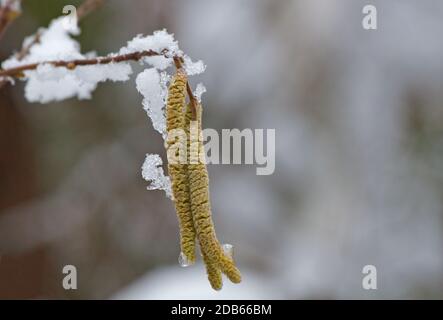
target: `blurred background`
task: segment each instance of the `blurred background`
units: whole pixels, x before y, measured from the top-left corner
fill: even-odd
[[[106,0],[104,6],[82,19],[79,39],[83,52],[94,50],[100,55],[116,51],[138,33],[149,34],[164,27],[175,35],[182,49],[195,59],[202,59],[208,65],[205,74],[191,78],[194,85],[201,81],[206,85],[204,126],[210,128],[276,128],[276,170],[272,176],[257,176],[254,165],[209,165],[214,220],[220,241],[235,245],[235,258],[243,274],[243,282],[236,286],[226,280],[222,292],[214,292],[209,286],[202,263],[183,269],[177,263],[179,251],[178,226],[172,202],[161,191],[147,191],[140,169],[146,153],[165,155],[161,136],[155,132],[142,107],[134,81],[100,84],[91,100],[79,101],[72,99],[60,103],[30,104],[24,98],[23,83],[5,86],[0,93],[0,298],[133,299],[192,298],[342,299],[443,298],[443,38],[443,2],[436,0],[284,0],[215,1],[143,0],[124,1]],[[22,39],[61,14],[64,4],[81,5],[81,1],[23,0],[23,14],[10,26],[0,44],[0,59],[5,59],[21,47]],[[378,12],[378,29],[370,31],[362,29],[363,5],[374,4]],[[78,290],[63,290],[63,266],[70,264],[78,268]],[[377,290],[362,289],[362,268],[369,264],[377,267]]]

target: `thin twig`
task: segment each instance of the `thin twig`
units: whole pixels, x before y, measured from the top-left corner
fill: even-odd
[[[80,20],[82,19],[100,7],[104,4],[105,0],[86,0],[78,7],[77,12],[77,19]]]
[[[0,7],[0,39],[1,39],[8,26],[18,17],[20,13],[13,10],[12,9],[12,5],[16,2],[21,1],[19,0],[10,0],[5,3],[5,5]]]
[[[151,56],[158,56],[163,55],[167,52],[159,53],[152,50],[146,51],[138,51],[133,53],[118,55],[114,55],[102,57],[98,57],[90,59],[80,59],[64,61],[64,60],[45,61],[36,63],[27,64],[7,69],[0,70],[0,77],[14,77],[18,78],[22,77],[24,71],[33,70],[37,69],[38,65],[48,64],[52,65],[56,67],[64,67],[71,70],[76,68],[77,66],[96,65],[104,64],[115,63],[126,61],[137,61],[144,57]]]
[[[22,65],[8,69],[0,70],[0,77],[18,78],[23,77],[23,71],[36,70],[40,65],[47,64],[53,65],[55,67],[64,67],[71,70],[76,68],[78,66],[97,65],[115,63],[127,61],[137,61],[144,57],[153,56],[165,56],[167,53],[166,49],[161,53],[152,50],[138,51],[133,53],[118,55],[113,55],[102,57],[98,57],[89,59],[63,60],[46,61]],[[198,102],[194,95],[190,84],[188,81],[186,87],[192,108],[193,121],[196,119]],[[173,56],[174,62],[177,69],[183,69],[183,57]]]
[[[21,1],[19,0],[9,0],[9,1],[5,3],[5,5],[0,7],[0,41],[3,36],[5,32],[8,27],[20,14],[20,12],[16,12],[12,9],[12,5],[17,1]],[[0,80],[0,89],[8,82],[4,80]]]

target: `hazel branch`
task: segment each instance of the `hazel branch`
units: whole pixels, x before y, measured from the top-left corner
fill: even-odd
[[[10,0],[5,3],[5,5],[0,7],[0,39],[3,37],[4,33],[8,27],[20,14],[20,13],[12,9],[12,7],[15,2],[19,2],[21,0]]]
[[[151,50],[147,51],[140,51],[128,54],[116,55],[87,59],[67,60],[46,61],[35,63],[27,64],[7,69],[0,70],[0,77],[14,77],[18,78],[22,77],[24,71],[33,70],[37,69],[39,65],[48,64],[58,67],[64,67],[71,70],[76,68],[78,66],[97,65],[115,63],[127,61],[137,61],[144,57],[165,55],[166,52],[161,53]]]

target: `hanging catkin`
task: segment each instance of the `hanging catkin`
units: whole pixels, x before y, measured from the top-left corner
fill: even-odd
[[[172,189],[175,205],[180,227],[181,257],[183,265],[189,265],[195,261],[195,240],[197,236],[210,285],[216,290],[220,290],[222,286],[222,272],[233,282],[238,284],[241,280],[241,276],[233,261],[232,257],[224,252],[216,236],[212,218],[209,193],[209,179],[204,157],[204,152],[201,122],[202,118],[202,106],[190,97],[191,102],[185,108],[187,76],[179,67],[177,73],[173,78],[169,87],[166,114],[168,136],[166,142],[168,161],[168,169],[172,184]],[[192,108],[192,103],[195,103],[195,109]]]
[[[180,242],[182,254],[186,258],[185,264],[192,264],[195,260],[195,238],[196,236],[191,208],[190,195],[187,164],[179,162],[180,158],[180,152],[187,150],[186,134],[184,131],[184,110],[186,95],[187,76],[180,69],[173,78],[169,87],[166,110],[166,120],[168,136],[166,143],[168,151],[168,170],[172,184],[172,189],[180,230]]]
[[[217,265],[210,263],[210,262],[205,254],[203,252],[202,257],[203,255],[203,260],[205,264],[207,276],[211,286],[214,290],[221,290],[223,284],[222,282],[222,278],[221,271]]]
[[[199,157],[199,136],[200,132],[198,122],[193,120],[193,114],[191,110],[191,104],[188,104],[185,111],[184,115],[185,131],[188,137],[187,142],[187,163],[190,164],[198,161]],[[220,290],[222,287],[222,278],[221,271],[218,264],[211,262],[202,246],[204,245],[201,242],[200,245],[203,259],[206,269],[207,276],[211,286],[215,290]],[[194,217],[194,229],[196,222]],[[193,128],[191,131],[191,123]]]
[[[188,159],[191,159],[188,165],[188,170],[192,213],[194,221],[194,226],[207,270],[209,281],[214,289],[220,289],[222,284],[221,280],[220,271],[226,274],[232,282],[237,283],[241,282],[241,275],[234,263],[233,259],[226,255],[217,239],[211,215],[211,210],[209,192],[209,179],[207,169],[204,160],[204,151],[201,122],[202,120],[202,108],[201,104],[197,104],[196,117],[196,123],[189,125],[192,115],[190,102],[186,108],[185,123],[186,131],[190,137],[188,147]]]

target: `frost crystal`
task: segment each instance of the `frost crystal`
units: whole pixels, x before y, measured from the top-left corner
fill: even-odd
[[[201,59],[195,62],[192,62],[191,58],[189,56],[185,55],[183,59],[184,59],[184,68],[188,76],[189,75],[195,75],[203,73],[205,71],[206,67],[206,66]]]
[[[204,92],[205,93],[207,91],[205,86],[201,83],[198,83],[194,92],[195,93],[193,93],[196,98],[198,102],[201,102],[201,98]]]
[[[162,160],[159,155],[155,154],[146,154],[145,162],[143,163],[142,170],[142,175],[144,179],[151,183],[147,188],[149,190],[164,190],[168,198],[172,198],[171,183],[169,177],[165,176],[162,166]]]

